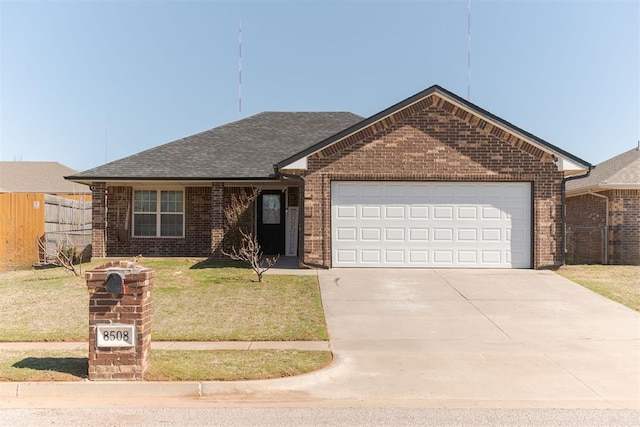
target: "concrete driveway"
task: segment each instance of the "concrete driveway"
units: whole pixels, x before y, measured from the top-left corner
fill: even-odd
[[[332,347],[337,359],[331,368],[315,375],[315,382],[304,388],[314,396],[334,399],[427,400],[471,405],[549,407],[640,407],[640,314],[598,295],[549,271],[517,270],[448,270],[335,269],[318,272]]]

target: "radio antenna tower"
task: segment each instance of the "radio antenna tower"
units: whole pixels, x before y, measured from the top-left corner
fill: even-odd
[[[239,61],[238,66],[239,64],[238,73],[238,116],[240,119],[242,112],[242,25],[240,20],[239,27]]]
[[[468,20],[467,43],[467,100],[470,101],[471,87],[471,0],[468,0],[467,4]]]

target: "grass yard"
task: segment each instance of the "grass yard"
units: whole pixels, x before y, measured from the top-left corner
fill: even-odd
[[[287,276],[265,275],[263,283],[257,283],[253,271],[239,264],[227,263],[211,263],[200,260],[170,259],[141,259],[140,264],[156,270],[155,286],[152,291],[153,305],[152,339],[156,341],[169,340],[185,341],[320,340],[328,339],[317,278],[313,276]],[[25,270],[0,273],[0,293],[3,302],[0,308],[0,341],[86,341],[88,337],[88,307],[89,297],[84,277],[71,276],[60,268],[44,270]],[[102,261],[83,266],[83,271],[99,266]]]
[[[161,351],[153,350],[151,354],[151,365],[145,376],[145,381],[224,381],[279,378],[296,375],[320,369],[330,363],[332,358],[331,353],[327,351],[264,350],[228,351]],[[86,350],[63,351],[23,350],[2,350],[0,354],[0,381],[78,381],[87,378],[88,364]]]
[[[640,266],[585,265],[564,265],[556,273],[610,299],[620,303],[636,311],[640,311]]]

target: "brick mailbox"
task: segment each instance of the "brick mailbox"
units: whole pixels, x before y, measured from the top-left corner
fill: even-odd
[[[151,330],[151,311],[152,305],[151,292],[154,282],[155,271],[133,262],[125,261],[113,261],[87,272],[85,276],[90,296],[89,311],[89,380],[142,380],[150,362]]]

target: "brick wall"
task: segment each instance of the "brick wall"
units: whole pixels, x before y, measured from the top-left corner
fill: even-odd
[[[107,205],[107,219],[105,253],[101,256],[116,257],[133,257],[139,254],[146,256],[183,256],[208,257],[217,246],[215,242],[220,242],[222,234],[222,220],[221,216],[222,196],[222,184],[215,184],[211,187],[188,187],[184,188],[185,206],[185,225],[183,238],[162,238],[132,237],[132,201],[133,189],[129,186],[108,186]],[[97,248],[94,245],[94,257],[96,253]],[[94,212],[94,222],[97,214]],[[94,240],[96,234],[94,228]]]
[[[601,193],[609,198],[609,264],[621,264],[640,265],[640,190],[612,190]]]
[[[606,224],[605,218],[606,206],[606,199],[588,194],[578,196],[568,197],[566,202],[567,244],[567,262],[582,263],[604,263],[604,245],[606,240],[608,247],[608,263],[616,265],[640,265],[640,190],[611,190],[597,193],[606,196],[609,200],[609,224],[608,233],[604,232]]]
[[[231,228],[226,217],[224,226],[226,231],[224,236],[223,243],[224,250],[229,253],[233,247],[239,248],[241,244],[241,236],[238,230],[240,229],[247,233],[254,232],[255,218],[255,199],[250,201],[250,196],[252,192],[252,187],[226,187],[223,192],[224,202],[224,206],[229,206],[233,200],[240,206],[244,206],[244,208],[237,218],[237,225]]]
[[[106,185],[104,182],[94,182],[91,187],[92,189],[92,257],[102,258],[107,256],[106,249],[106,203],[105,205]]]
[[[240,235],[235,228],[230,228],[225,217],[224,207],[230,203],[232,197],[244,191],[249,192],[252,187],[225,187],[223,183],[212,183],[211,187],[188,187],[184,188],[185,206],[185,238],[153,238],[132,236],[133,216],[133,188],[127,185],[106,187],[103,183],[94,183],[93,219],[95,226],[93,232],[93,257],[123,257],[130,258],[140,254],[144,256],[180,256],[211,257],[215,259],[227,259],[222,250],[229,252],[233,246],[240,247]],[[238,226],[248,232],[254,232],[255,216],[255,201],[250,203],[240,217]]]
[[[596,196],[586,194],[581,196],[567,197],[566,202],[566,262],[571,263],[604,263],[605,250],[606,200]]]
[[[479,181],[515,181],[532,182],[534,202],[533,209],[534,233],[533,264],[535,268],[562,264],[561,195],[562,176],[548,154],[436,96],[431,96],[309,157],[305,194],[305,261],[331,266],[330,209],[331,203],[330,186],[332,180],[388,180]]]

